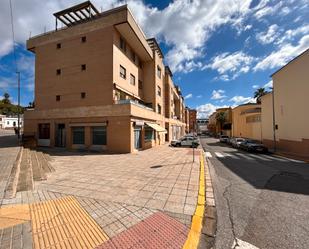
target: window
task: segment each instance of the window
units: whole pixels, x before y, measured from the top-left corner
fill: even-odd
[[[158,65],[157,67],[157,75],[160,79],[161,77],[161,69]]]
[[[61,43],[57,43],[56,48],[59,49],[61,48]]]
[[[126,44],[125,40],[121,37],[120,38],[120,47],[125,53],[126,51]]]
[[[81,92],[81,97],[83,100],[86,96],[86,93],[85,92]]]
[[[139,89],[143,89],[143,83],[140,79],[138,82],[138,87]]]
[[[57,75],[60,75],[61,73],[61,69],[57,69],[56,72]]]
[[[93,127],[92,130],[92,144],[95,145],[106,145],[107,143],[107,138],[106,127],[104,126],[100,127]]]
[[[131,51],[131,58],[133,62],[136,62],[136,55],[134,51]]]
[[[135,85],[135,76],[131,74],[130,75],[130,84]]]
[[[124,79],[126,79],[126,69],[122,66],[120,64],[120,77]]]
[[[160,115],[161,113],[161,105],[158,104],[157,106],[157,110]]]
[[[145,127],[145,141],[153,140],[154,138],[154,131],[153,129],[149,127]]]
[[[161,96],[161,87],[159,86],[157,86],[157,92],[158,96]]]
[[[86,70],[86,64],[82,64],[81,67],[82,72],[83,71]]]
[[[16,122],[14,120],[13,122],[13,126],[15,127],[16,126]]]
[[[73,143],[74,144],[83,144],[85,143],[84,128],[85,127],[72,127]]]
[[[41,123],[43,124],[39,124],[39,139],[50,139],[50,124],[48,123]]]
[[[81,37],[81,42],[84,43],[85,43],[87,39],[86,40],[86,36],[82,36],[84,37]]]
[[[139,58],[139,63],[138,64],[141,69],[142,69],[142,62]]]
[[[60,101],[60,95],[56,95],[56,101]]]

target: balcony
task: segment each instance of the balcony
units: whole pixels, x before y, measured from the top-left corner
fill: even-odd
[[[126,100],[117,100],[115,104],[132,104],[139,107],[143,108],[147,110],[155,112],[154,111],[154,109],[147,106],[138,102],[139,101],[128,99],[124,99]]]

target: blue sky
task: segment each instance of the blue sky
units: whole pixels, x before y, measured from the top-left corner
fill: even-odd
[[[180,86],[187,105],[192,108],[197,108],[201,117],[211,114],[217,107],[228,106],[234,106],[251,101],[255,88],[264,86],[269,89],[271,82],[270,75],[293,58],[309,47],[309,2],[305,0],[287,0],[283,1],[255,0],[244,0],[190,1],[186,0],[170,1],[150,1],[132,0],[125,1],[113,0],[93,0],[94,5],[104,10],[127,2],[137,21],[144,31],[147,37],[156,37],[165,55],[165,63],[169,65],[174,73],[174,82]],[[44,1],[36,0],[25,0],[21,1],[12,0],[14,19],[16,47],[16,56],[18,68],[21,73],[22,95],[22,104],[27,105],[34,97],[34,55],[25,50],[25,42],[29,35],[35,35],[54,28],[54,20],[52,13],[74,4],[82,2],[77,0],[48,0]],[[8,1],[1,1],[0,6],[1,13],[0,20],[3,25],[0,26],[0,70],[0,93],[9,92],[12,97],[12,101],[16,103],[16,73],[12,44]]]

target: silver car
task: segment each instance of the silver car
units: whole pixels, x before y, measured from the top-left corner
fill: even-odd
[[[245,141],[245,139],[243,138],[236,138],[238,137],[232,139],[234,140],[231,141],[231,145],[235,148],[239,148],[241,143]]]
[[[197,148],[199,144],[199,142],[197,138],[192,136],[185,136],[177,140],[172,140],[171,142],[171,146],[178,147],[192,147]]]

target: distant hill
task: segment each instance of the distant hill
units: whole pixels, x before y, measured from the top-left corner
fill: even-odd
[[[7,115],[14,115],[19,114],[17,113],[23,114],[25,108],[20,106],[20,107],[11,103],[9,94],[8,93],[4,93],[3,98],[4,99],[0,100],[0,114]]]

